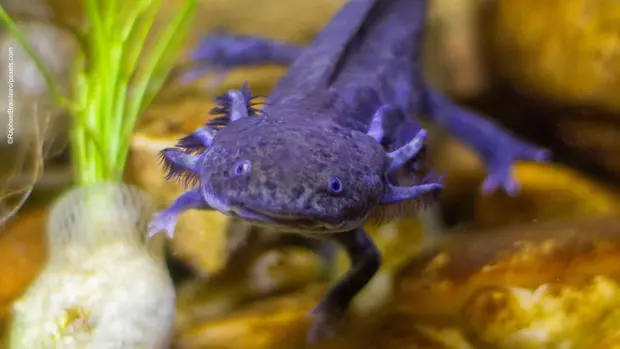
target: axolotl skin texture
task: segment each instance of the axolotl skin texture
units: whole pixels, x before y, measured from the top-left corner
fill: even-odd
[[[176,147],[163,150],[162,155],[169,177],[179,177],[198,184],[183,194],[168,208],[156,214],[149,228],[150,236],[162,230],[172,237],[179,214],[190,209],[215,210],[248,222],[286,233],[293,233],[338,241],[347,252],[351,261],[350,270],[330,289],[313,311],[315,322],[308,335],[309,341],[314,342],[332,333],[346,314],[350,301],[371,279],[381,264],[380,253],[362,226],[373,217],[393,217],[393,212],[406,213],[402,205],[423,202],[442,190],[441,179],[417,179],[413,185],[401,186],[389,180],[394,172],[414,166],[423,146],[426,133],[414,120],[423,110],[436,122],[472,145],[486,161],[490,170],[487,187],[515,190],[509,169],[515,159],[543,160],[549,155],[546,151],[520,141],[472,112],[463,110],[425,84],[421,77],[419,60],[427,7],[426,0],[350,0],[333,18],[313,42],[300,53],[270,95],[263,109],[258,110],[247,84],[239,91],[232,90],[216,99],[220,106],[213,111],[222,114],[180,141]]]

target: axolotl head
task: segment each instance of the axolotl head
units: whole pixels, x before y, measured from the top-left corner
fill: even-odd
[[[379,144],[372,138],[363,133],[335,126],[313,125],[301,125],[290,121],[274,120],[266,118],[248,118],[234,122],[220,130],[210,146],[205,152],[200,167],[201,189],[205,200],[213,207],[223,212],[257,224],[293,232],[334,232],[350,230],[360,225],[380,201],[385,190],[385,174],[388,164],[388,158]]]

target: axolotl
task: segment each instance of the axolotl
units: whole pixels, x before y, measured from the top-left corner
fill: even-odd
[[[244,221],[285,233],[303,234],[310,237],[331,239],[341,244],[351,259],[350,269],[326,294],[312,312],[315,319],[307,340],[314,342],[331,334],[344,319],[351,301],[370,280],[381,265],[380,252],[364,229],[364,223],[377,217],[394,217],[394,213],[409,214],[402,207],[436,195],[443,187],[441,179],[428,178],[417,180],[413,185],[401,186],[391,180],[391,174],[415,165],[425,141],[426,131],[414,122],[421,113],[473,147],[486,162],[489,173],[484,185],[492,190],[501,187],[510,192],[516,191],[516,184],[509,171],[515,160],[546,161],[550,155],[548,151],[520,140],[474,112],[459,107],[422,80],[420,57],[427,7],[427,0],[349,0],[293,62],[270,94],[264,107],[259,110],[247,84],[240,91],[232,90],[216,99],[220,106],[214,111],[223,114],[180,140],[176,147],[164,149],[161,154],[170,178],[177,177],[199,184],[185,192],[166,209],[157,213],[148,228],[151,236],[163,230],[172,238],[179,215],[189,209],[215,210]]]

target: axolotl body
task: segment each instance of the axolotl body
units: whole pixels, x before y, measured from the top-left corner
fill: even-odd
[[[426,0],[351,0],[341,9],[308,47],[303,50],[271,93],[263,110],[257,109],[247,84],[239,91],[232,90],[216,99],[220,107],[214,111],[222,114],[180,141],[177,146],[161,151],[170,177],[179,177],[200,183],[183,194],[170,206],[156,215],[150,226],[150,236],[163,230],[172,236],[179,214],[190,209],[215,210],[248,222],[279,231],[335,240],[345,248],[351,260],[350,270],[331,288],[313,311],[316,320],[309,334],[309,340],[314,341],[330,333],[345,315],[351,300],[370,280],[381,264],[380,253],[362,226],[370,219],[404,213],[401,205],[434,196],[443,189],[441,179],[429,178],[417,180],[413,185],[399,186],[391,181],[391,174],[415,164],[424,143],[426,132],[414,120],[423,110],[436,122],[471,144],[487,162],[490,171],[487,186],[515,190],[509,168],[516,159],[545,160],[548,155],[546,151],[521,141],[473,113],[460,108],[424,83],[421,77],[419,59],[426,14]]]

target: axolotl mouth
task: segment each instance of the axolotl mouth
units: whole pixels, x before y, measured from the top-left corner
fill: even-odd
[[[352,223],[338,219],[322,218],[318,218],[301,215],[275,213],[248,207],[244,205],[234,205],[229,207],[229,212],[232,216],[249,222],[253,224],[287,232],[296,233],[305,233],[322,232],[326,233],[335,232],[340,232],[350,230],[349,226]]]
[[[301,213],[275,212],[263,209],[259,209],[242,202],[226,202],[220,199],[216,196],[207,188],[203,187],[202,191],[203,197],[210,207],[222,213],[248,222],[255,225],[265,227],[274,230],[289,233],[311,234],[316,233],[335,233],[351,230],[359,226],[359,222],[345,219],[338,217],[309,215]]]

